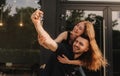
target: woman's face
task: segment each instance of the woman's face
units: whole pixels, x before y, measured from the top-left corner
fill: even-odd
[[[85,23],[83,22],[81,22],[76,25],[74,27],[72,31],[72,34],[76,36],[79,36],[83,34],[85,29]]]

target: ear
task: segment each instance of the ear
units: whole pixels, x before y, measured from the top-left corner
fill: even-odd
[[[86,48],[85,52],[87,52],[89,49],[90,48]]]

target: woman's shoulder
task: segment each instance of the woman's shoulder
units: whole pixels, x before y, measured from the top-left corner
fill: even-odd
[[[68,31],[65,31],[60,34],[68,34]]]
[[[64,36],[64,38],[66,41],[70,33],[69,31],[65,31],[63,32]]]

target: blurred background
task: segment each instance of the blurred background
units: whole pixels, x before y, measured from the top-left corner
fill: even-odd
[[[30,18],[31,14],[38,8],[41,8],[42,11],[44,11],[44,22],[43,22],[45,30],[50,34],[52,38],[56,38],[58,34],[66,30],[72,30],[72,29],[76,23],[82,20],[88,20],[92,22],[94,26],[96,34],[96,39],[99,46],[105,58],[106,57],[107,58],[109,63],[108,67],[103,68],[99,71],[95,72],[87,71],[89,70],[84,69],[86,76],[120,76],[120,64],[119,60],[120,54],[120,42],[119,44],[120,38],[120,1],[118,0],[105,0],[107,1],[101,0],[0,0],[0,76],[39,76],[40,66],[41,64],[46,63],[48,58],[51,53],[52,52],[50,52],[39,45],[37,39],[37,33],[32,22]]]

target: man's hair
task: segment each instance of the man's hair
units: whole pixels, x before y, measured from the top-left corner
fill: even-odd
[[[84,34],[80,35],[82,36],[78,36],[88,40],[89,42],[90,40],[88,36],[89,35]]]

